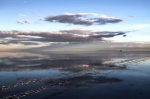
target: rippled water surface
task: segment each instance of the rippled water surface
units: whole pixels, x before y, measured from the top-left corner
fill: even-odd
[[[0,54],[0,98],[5,99],[27,99],[31,98],[40,99],[89,99],[122,99],[150,99],[150,59],[149,54],[137,53],[121,53],[102,53],[80,54],[43,54],[21,53],[4,53]]]

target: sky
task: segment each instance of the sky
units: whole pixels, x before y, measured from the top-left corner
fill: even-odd
[[[145,44],[140,46],[146,47],[150,42],[150,16],[149,9],[150,9],[149,5],[150,1],[148,0],[0,0],[0,14],[1,12],[0,20],[0,45],[3,46],[3,50],[14,48],[24,48],[41,47],[41,49],[47,48],[46,50],[50,48],[55,49],[53,48],[62,49],[78,49],[82,48],[87,50],[92,48],[97,49],[106,48],[112,45],[115,47],[133,45],[136,43]]]

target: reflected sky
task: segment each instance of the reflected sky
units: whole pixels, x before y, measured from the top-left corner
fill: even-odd
[[[92,55],[88,54],[90,55],[83,54],[85,55],[78,55],[72,54],[74,55],[67,54],[69,55],[63,54],[54,54],[46,55],[32,54],[34,55],[27,53],[29,54],[19,54],[21,53],[15,54],[13,52],[14,56],[15,57],[4,56],[0,57],[0,71],[25,71],[36,70],[48,70],[54,69],[62,71],[66,71],[73,72],[78,71],[76,72],[83,71],[90,71],[91,69],[95,70],[108,69],[124,69],[125,67],[125,65],[119,66],[118,67],[115,63],[119,62],[120,60],[124,61],[126,60],[128,56],[126,56],[126,55],[119,59],[118,56],[110,55],[110,57],[107,55],[104,56],[104,53],[100,55]],[[129,56],[131,56],[130,54]]]
[[[149,59],[149,55],[145,53],[124,53],[119,52],[115,53],[101,53],[77,54],[54,54],[26,53],[11,53],[7,54],[3,53],[0,57],[0,86],[2,95],[0,95],[3,99],[13,98],[18,97],[19,99],[23,98],[27,99],[29,98],[36,97],[36,95],[41,95],[36,99],[41,99],[47,97],[47,99],[51,98],[58,99],[61,97],[71,97],[69,93],[74,95],[80,99],[82,98],[76,94],[80,91],[84,98],[86,98],[90,95],[84,95],[90,91],[92,96],[102,97],[106,97],[106,99],[109,99],[105,93],[110,93],[110,96],[114,97],[115,93],[112,92],[117,90],[118,97],[122,97],[124,93],[132,96],[131,93],[138,96],[143,95],[142,97],[150,97],[146,93],[150,91],[147,87],[146,89],[145,86],[149,86],[150,81],[149,70],[149,63],[150,63]],[[100,94],[97,92],[103,92]],[[138,89],[141,88],[141,90]]]

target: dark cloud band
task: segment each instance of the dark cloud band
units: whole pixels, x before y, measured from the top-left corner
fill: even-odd
[[[105,15],[101,15],[92,13],[80,13],[76,14],[66,14],[51,16],[46,17],[45,20],[45,21],[52,22],[65,23],[77,25],[83,25],[88,26],[96,24],[99,25],[103,25],[109,23],[117,23],[122,21],[124,20],[116,18],[112,17],[109,17]]]
[[[123,36],[128,32],[122,31],[115,31],[117,32],[109,31],[98,31],[94,32],[96,31],[86,30],[80,30],[76,29],[74,30],[62,30],[58,32],[41,32],[27,31],[29,32],[23,31],[0,31],[0,38],[1,42],[0,43],[3,44],[12,44],[10,43],[21,44],[19,43],[26,45],[31,45],[29,44],[33,45],[36,44],[34,45],[38,44],[34,42],[79,42],[96,41],[103,41],[103,38],[108,38],[117,36],[121,35]]]

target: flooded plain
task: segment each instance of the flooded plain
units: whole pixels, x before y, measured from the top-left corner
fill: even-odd
[[[150,54],[146,53],[132,52],[99,53],[73,54],[50,54],[16,53],[4,53],[4,52],[0,54],[0,99],[33,99],[31,98],[39,99],[111,99],[150,99]]]

